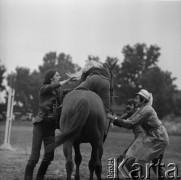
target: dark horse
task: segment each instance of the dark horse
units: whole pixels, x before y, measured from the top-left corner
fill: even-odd
[[[55,147],[59,146],[59,145],[63,144],[63,151],[66,158],[66,162],[67,180],[71,179],[71,175],[73,171],[72,148],[74,146],[75,154],[75,158],[76,170],[75,179],[77,180],[80,178],[79,173],[79,168],[82,158],[80,151],[80,143],[90,143],[92,147],[91,158],[89,162],[90,178],[92,180],[94,171],[99,180],[101,179],[102,166],[101,161],[102,156],[103,152],[103,143],[107,135],[110,123],[106,117],[103,103],[100,97],[95,93],[89,90],[79,88],[74,90],[67,94],[63,102],[60,124],[61,133],[59,137],[57,137]],[[113,83],[112,82],[113,78],[110,66],[104,66],[107,70],[109,75],[111,88],[111,92]]]

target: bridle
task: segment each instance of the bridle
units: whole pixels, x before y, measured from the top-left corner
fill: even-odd
[[[107,72],[109,76],[109,79],[108,79],[110,83],[110,100],[111,104],[114,103],[114,97],[113,99],[114,95],[114,88],[113,90],[114,82],[114,77],[112,71],[112,67],[111,67],[106,63],[104,64],[106,69],[109,69],[106,71],[110,71],[108,72]]]

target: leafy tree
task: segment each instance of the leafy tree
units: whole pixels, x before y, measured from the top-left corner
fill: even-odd
[[[130,45],[124,46],[122,52],[124,56],[124,58],[122,64],[117,68],[116,75],[116,82],[115,89],[119,96],[119,103],[125,103],[127,100],[129,98],[137,91],[141,88],[140,85],[139,79],[149,68],[153,67],[157,64],[160,53],[159,51],[160,49],[159,47],[155,45],[151,45],[150,47],[147,47],[146,44],[139,44],[139,43],[131,47]]]
[[[173,111],[176,116],[180,116],[181,114],[181,91],[180,90],[176,90],[175,94],[174,92],[173,101]]]
[[[5,77],[4,76],[4,72],[5,74],[6,70],[5,66],[1,64],[1,60],[0,62],[0,92],[5,90],[5,86],[3,85],[3,81]],[[5,116],[3,116],[3,111],[6,111],[6,103],[0,102],[0,120],[5,119]]]
[[[144,88],[153,93],[154,99],[154,104],[153,104],[159,115],[159,117],[163,117],[168,113],[173,113],[177,114],[181,113],[179,107],[176,107],[180,105],[180,92],[176,92],[176,87],[173,83],[176,78],[172,78],[171,73],[162,71],[157,65],[160,54],[160,49],[157,45],[152,45],[148,47],[144,44],[137,44],[132,47],[128,45],[123,48],[124,59],[122,64],[117,64],[113,70],[114,80],[114,94],[120,97],[115,99],[118,104],[123,104],[136,92],[140,89]],[[44,55],[43,64],[40,66],[38,71],[33,71],[31,74],[28,68],[17,67],[15,73],[8,75],[8,84],[15,89],[15,100],[18,106],[21,106],[21,110],[25,112],[30,112],[37,113],[38,109],[38,95],[39,89],[43,81],[43,78],[46,71],[52,68],[57,69],[61,76],[63,81],[66,77],[67,72],[73,73],[79,70],[80,68],[78,65],[73,63],[71,56],[61,53],[57,56],[56,52],[50,52]],[[117,58],[107,57],[106,62],[111,66],[114,62],[119,60]],[[1,89],[2,79],[2,75],[5,71],[4,66],[0,66],[0,91]],[[93,60],[100,61],[99,57],[93,56],[88,56],[88,60]],[[64,87],[70,89],[74,88],[78,84],[74,83]]]
[[[56,68],[57,68],[60,74],[60,75],[63,79],[67,78],[66,73],[74,73],[80,69],[80,68],[76,63],[75,65],[72,61],[72,57],[69,55],[63,54],[65,53],[60,53],[58,57],[57,58],[57,64]]]
[[[61,53],[57,56],[56,52],[50,52],[46,54],[45,55],[43,59],[43,65],[39,66],[39,70],[43,77],[45,73],[45,72],[50,69],[57,69],[57,70],[60,74],[60,75],[64,80],[67,76],[66,75],[67,72],[73,73],[80,69],[80,67],[72,62],[72,57],[69,55],[64,54],[66,53]]]
[[[173,83],[175,79],[171,77],[171,73],[166,71],[166,72],[162,71],[157,65],[160,54],[160,49],[157,45],[152,45],[148,47],[144,44],[137,44],[132,47],[128,45],[123,48],[124,59],[121,65],[122,66],[118,66],[116,72],[115,70],[116,80],[115,87],[116,91],[119,96],[119,102],[120,104],[124,103],[133,96],[133,94],[142,88],[144,88],[153,93],[154,99],[154,106],[158,113],[159,117],[163,118],[162,117],[169,113],[172,113],[174,104],[173,98],[175,91],[176,87]]]
[[[43,58],[43,65],[41,65],[39,66],[39,70],[42,75],[44,75],[44,73],[48,70],[56,67],[57,61],[57,56],[56,52],[50,52],[46,54],[45,55]]]
[[[17,67],[16,70],[16,72],[9,75],[7,79],[8,81],[8,85],[14,89],[15,89],[15,98],[16,104],[22,107],[22,111],[24,112],[28,112],[29,111],[31,107],[30,106],[31,94],[29,90],[30,74],[30,70],[27,68]]]
[[[121,69],[121,80],[122,80],[121,84],[128,85],[134,88],[139,88],[139,80],[140,76],[150,68],[156,65],[158,61],[158,57],[160,56],[160,51],[159,53],[160,48],[159,47],[155,45],[156,46],[150,45],[152,46],[148,47],[144,44],[137,44],[132,47],[128,45],[123,48],[124,61],[123,61]]]
[[[32,113],[36,115],[38,112],[39,96],[38,97],[39,93],[39,90],[42,84],[43,80],[42,75],[37,71],[33,71],[30,75],[29,90],[29,92],[31,96],[30,95],[31,99],[30,98],[31,111],[34,112]]]
[[[100,58],[97,56],[88,55],[88,59],[86,60],[90,61],[93,60],[99,62],[100,62]]]
[[[59,54],[59,56],[56,55],[56,52],[52,52],[45,54],[45,55],[43,59],[43,65],[39,66],[39,71],[33,71],[31,74],[29,69],[28,68],[18,67],[16,68],[15,73],[9,74],[8,77],[8,85],[15,89],[15,98],[16,104],[15,108],[21,107],[20,110],[24,112],[32,112],[36,114],[38,110],[38,96],[39,90],[42,84],[44,75],[46,71],[53,68],[57,70],[60,74],[62,77],[62,79],[66,78],[66,73],[69,72],[73,73],[74,72],[80,68],[78,65],[72,63],[72,59],[70,55],[66,55],[63,53]],[[70,89],[74,87],[74,84],[67,86],[65,87]]]
[[[61,53],[57,56],[56,52],[50,52],[46,54],[43,59],[43,65],[39,66],[39,70],[42,78],[44,77],[46,71],[50,69],[56,69],[59,73],[63,80],[67,78],[67,73],[73,73],[79,70],[81,68],[78,65],[73,63],[72,61],[72,57],[69,55],[64,54],[66,53]],[[68,85],[64,85],[64,88],[73,89],[76,85],[76,83],[72,83]]]
[[[5,66],[0,64],[0,91],[1,91],[5,90],[5,86],[3,84],[4,76],[4,72],[5,74],[6,70]]]
[[[164,117],[165,115],[173,113],[174,109],[174,102],[173,98],[175,93],[176,86],[172,82],[176,79],[171,77],[171,73],[166,71],[167,72],[162,71],[159,67],[154,67],[147,70],[140,78],[139,83],[140,81],[140,87],[143,88],[147,89],[148,91],[152,92],[154,100],[153,103],[153,105],[157,112],[160,118]]]

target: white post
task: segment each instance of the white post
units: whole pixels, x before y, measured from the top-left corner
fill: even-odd
[[[10,114],[9,120],[9,124],[8,137],[7,142],[9,146],[10,144],[10,140],[11,130],[13,118],[13,114],[14,100],[14,96],[15,92],[14,89],[12,89],[11,98]]]
[[[1,149],[15,150],[10,144],[10,138],[11,130],[12,122],[13,114],[14,98],[15,91],[14,90],[10,88],[8,94],[8,99],[7,110],[6,123],[5,130],[4,143],[0,148]]]
[[[11,95],[11,89],[9,89],[8,94],[8,102],[7,106],[6,121],[5,132],[4,141],[4,145],[6,148],[7,144],[8,134],[9,120],[10,109],[10,105],[11,97],[10,99]]]

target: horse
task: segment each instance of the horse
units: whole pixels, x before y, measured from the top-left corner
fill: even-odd
[[[60,126],[61,134],[57,138],[54,147],[55,148],[62,144],[63,144],[63,149],[64,155],[66,159],[66,164],[67,180],[70,180],[72,175],[73,169],[74,164],[72,158],[72,153],[73,147],[75,152],[75,158],[74,158],[76,166],[75,180],[79,180],[80,178],[79,171],[79,167],[82,161],[82,157],[80,151],[80,143],[90,143],[92,147],[91,157],[88,165],[90,172],[90,180],[93,180],[94,171],[96,175],[98,180],[101,180],[102,166],[101,160],[103,153],[103,144],[106,138],[110,125],[110,121],[106,117],[104,106],[102,99],[95,93],[85,88],[76,88],[68,93],[65,97],[63,101],[61,116],[60,121]],[[112,82],[113,80],[112,69],[115,64],[110,67],[105,64],[105,68],[108,72],[111,86],[110,91],[113,91]],[[112,94],[112,92],[109,93]]]

